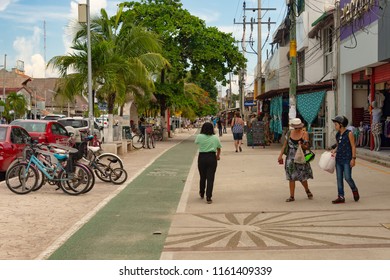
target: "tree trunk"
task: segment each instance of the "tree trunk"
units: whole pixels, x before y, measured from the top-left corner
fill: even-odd
[[[166,109],[166,96],[162,93],[161,92],[158,96],[158,99],[160,107],[161,126],[163,131],[163,138],[169,137],[168,131],[165,119]],[[164,84],[165,82],[165,69],[162,69],[161,74],[161,84]]]
[[[115,102],[116,94],[115,92],[108,94],[107,106],[108,114],[108,130],[107,141],[108,143],[113,142],[113,114]]]

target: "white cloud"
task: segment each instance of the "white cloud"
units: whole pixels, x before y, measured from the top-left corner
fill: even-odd
[[[13,46],[16,52],[16,57],[24,62],[24,67],[25,73],[29,76],[36,78],[51,77],[58,76],[56,72],[52,69],[46,69],[45,64],[44,57],[39,53],[40,47],[40,43],[42,39],[43,35],[43,30],[37,27],[34,27],[31,37],[17,37],[13,43]]]
[[[12,0],[0,0],[0,11],[2,11],[6,10],[7,6],[13,2],[16,2]]]
[[[58,72],[51,68],[45,69],[45,61],[43,56],[40,51],[41,47],[41,42],[43,38],[43,30],[36,26],[32,28],[32,35],[29,37],[17,37],[14,42],[13,46],[16,52],[16,57],[24,62],[25,72],[29,76],[37,78],[58,76]],[[74,1],[70,1],[70,8],[69,13],[66,17],[69,22],[67,26],[63,28],[63,41],[65,48],[67,54],[70,50],[71,43],[73,36],[73,27],[76,22],[77,24],[78,14],[78,6],[79,2]],[[91,2],[91,11],[90,9],[91,16],[98,15],[100,12],[101,8],[107,8],[107,0],[95,0]],[[116,8],[111,10],[116,11]]]
[[[72,40],[74,37],[75,24],[77,24],[78,16],[78,4],[86,4],[86,0],[78,2],[74,1],[70,1],[70,9],[68,17],[69,21],[69,22],[68,26],[64,28],[63,39],[63,43],[65,47],[65,52],[66,54],[72,52],[70,48],[72,44]],[[91,3],[90,13],[92,17],[100,14],[100,10],[103,8],[106,9],[107,7],[107,0],[93,0],[95,1],[90,1]]]

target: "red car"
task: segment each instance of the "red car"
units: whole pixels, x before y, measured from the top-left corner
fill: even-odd
[[[69,145],[69,140],[70,136],[65,127],[56,121],[34,120],[15,120],[10,123],[13,125],[17,125],[23,127],[29,134],[33,140],[38,140],[39,143],[55,143],[65,145]]]
[[[1,177],[3,177],[10,164],[18,157],[22,157],[23,150],[27,143],[30,143],[31,138],[27,131],[20,126],[12,125],[0,125],[0,169]]]

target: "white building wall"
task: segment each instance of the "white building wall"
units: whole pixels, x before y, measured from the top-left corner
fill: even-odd
[[[352,83],[352,73],[365,69],[367,67],[373,67],[379,64],[378,61],[378,22],[375,22],[365,28],[369,32],[359,31],[355,32],[356,42],[351,36],[340,43],[340,89],[338,97],[338,114],[345,115],[348,119],[352,120],[352,109],[353,105],[352,90],[353,92]]]
[[[366,27],[367,32],[359,31],[355,33],[356,41],[351,36],[341,42],[340,51],[340,70],[341,74],[350,73],[358,71],[363,69],[369,66],[374,66],[378,61],[378,23],[377,21]]]
[[[333,54],[333,71],[329,73],[324,77],[325,73],[324,68],[324,49],[320,38],[323,38],[322,30],[319,38],[309,39],[308,34],[312,27],[312,23],[318,19],[324,12],[332,8],[334,1],[330,0],[323,0],[319,2],[318,0],[306,0],[306,5],[305,10],[297,19],[297,51],[305,50],[305,78],[303,82],[298,82],[298,85],[304,85],[335,78],[335,72],[336,58]],[[335,54],[335,48],[336,44],[334,44],[333,51]]]

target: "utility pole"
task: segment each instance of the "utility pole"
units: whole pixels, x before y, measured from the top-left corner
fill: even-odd
[[[260,96],[262,92],[262,43],[261,45],[262,39],[261,41],[262,35],[261,28],[261,24],[259,24],[258,27],[258,39],[257,46],[258,52],[257,59],[258,57],[257,66],[257,94]],[[261,0],[258,0],[258,22],[261,22]],[[259,114],[259,107],[256,101],[256,116],[260,115]]]
[[[336,90],[334,90],[334,103],[335,101],[334,107],[335,111],[334,114],[338,116],[338,100],[340,85],[340,77],[341,79],[340,70],[340,2],[336,1],[335,6],[336,10],[335,29],[335,34],[337,39],[336,42],[336,64],[337,62],[336,69]]]
[[[237,23],[234,21],[235,24],[243,24],[243,26],[244,30],[245,31],[245,27],[246,24],[257,24],[258,28],[257,37],[258,35],[257,48],[257,54],[258,58],[257,63],[257,71],[256,75],[257,85],[257,91],[259,96],[261,94],[262,84],[262,38],[261,25],[264,24],[276,24],[276,22],[271,22],[270,20],[266,22],[262,22],[261,20],[262,16],[261,15],[261,11],[265,10],[266,11],[273,11],[277,9],[275,8],[262,8],[261,5],[261,0],[258,0],[258,7],[256,8],[246,8],[246,6],[245,1],[243,6],[244,8],[244,22],[242,23]],[[247,23],[245,21],[245,12],[246,10],[250,10],[254,12],[257,11],[257,21],[258,22],[250,20],[252,21]],[[241,41],[246,41],[244,36],[243,38],[244,39]],[[257,114],[258,112],[258,104],[257,107]],[[243,49],[245,53],[245,49],[243,48]],[[244,35],[245,36],[245,32],[244,32]]]
[[[289,0],[290,32],[290,77],[289,100],[289,119],[296,118],[296,99],[297,77],[297,54],[296,31],[296,10],[295,6],[296,6],[295,0]]]
[[[4,69],[3,76],[3,99],[4,103],[6,101],[5,92],[5,85],[6,69],[6,60],[7,54],[5,54],[4,57],[4,62],[3,69],[4,67],[3,71]]]

